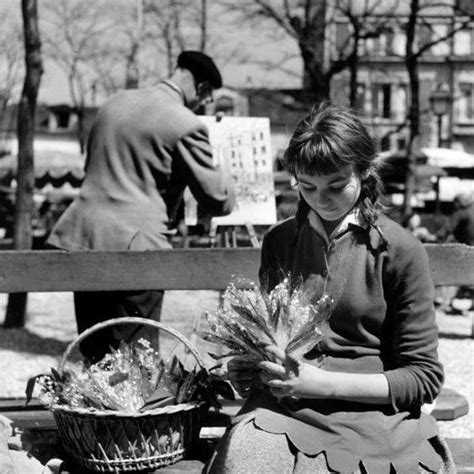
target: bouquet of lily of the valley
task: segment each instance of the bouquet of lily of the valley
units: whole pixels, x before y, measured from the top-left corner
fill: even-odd
[[[140,413],[153,409],[182,403],[203,401],[217,407],[221,406],[217,399],[218,393],[226,398],[233,398],[232,390],[228,384],[215,378],[203,368],[186,369],[176,356],[168,360],[163,359],[147,340],[140,339],[129,343],[121,342],[119,349],[113,349],[100,361],[91,365],[82,364],[79,370],[65,370],[60,373],[52,368],[50,374],[41,374],[31,378],[28,382],[26,390],[27,402],[31,399],[36,384],[40,386],[39,399],[47,407],[62,405],[74,409],[82,409],[108,411],[118,411],[130,413]]]
[[[203,338],[212,343],[226,346],[229,351],[221,355],[212,355],[217,358],[238,355],[249,355],[260,360],[272,360],[272,355],[267,352],[266,347],[272,345],[284,350],[286,354],[294,358],[300,358],[323,339],[330,314],[332,299],[326,292],[316,301],[309,287],[300,282],[295,284],[288,276],[271,291],[267,292],[254,283],[239,279],[232,281],[228,286],[223,296],[223,302],[216,312],[207,315],[209,330],[202,334]]]

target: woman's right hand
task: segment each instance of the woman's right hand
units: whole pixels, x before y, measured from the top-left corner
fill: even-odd
[[[235,356],[227,362],[227,376],[237,393],[243,398],[248,398],[253,391],[262,387],[262,384],[259,376],[260,372],[258,365],[258,361],[250,356]]]

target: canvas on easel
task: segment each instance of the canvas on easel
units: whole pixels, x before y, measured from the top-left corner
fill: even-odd
[[[273,163],[271,151],[270,130],[270,122],[268,118],[246,117],[231,117],[225,116],[219,120],[213,116],[201,116],[200,119],[205,123],[209,130],[209,137],[213,152],[214,162],[232,176],[236,193],[236,204],[232,213],[227,216],[212,218],[211,227],[228,226],[270,225],[276,222],[277,217],[273,176]],[[185,225],[196,225],[198,217],[197,204],[190,191],[186,189],[185,196]]]

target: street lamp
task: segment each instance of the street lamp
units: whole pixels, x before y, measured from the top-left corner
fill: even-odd
[[[441,132],[442,134],[442,117],[448,113],[449,106],[451,101],[451,95],[448,87],[444,84],[438,83],[436,90],[433,91],[430,97],[431,108],[434,114],[437,118],[438,128],[438,147],[441,147],[442,141]]]

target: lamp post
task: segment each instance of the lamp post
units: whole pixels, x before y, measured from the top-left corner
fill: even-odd
[[[438,83],[437,88],[431,93],[430,100],[431,108],[434,114],[437,118],[438,134],[438,141],[437,146],[441,149],[442,141],[442,117],[448,113],[451,100],[450,92],[446,84]],[[435,183],[435,192],[436,196],[435,203],[435,210],[436,214],[439,214],[440,206],[439,194],[440,190],[439,176],[437,176]]]
[[[442,141],[442,120],[443,116],[447,114],[451,100],[451,96],[447,86],[444,84],[439,83],[436,89],[431,93],[430,100],[431,108],[434,114],[437,118],[438,130],[438,147],[441,147]]]

